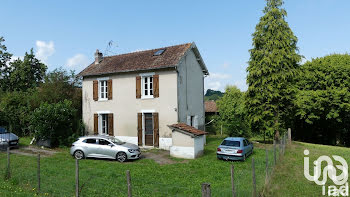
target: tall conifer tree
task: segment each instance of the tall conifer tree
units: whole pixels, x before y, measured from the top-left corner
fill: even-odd
[[[286,10],[282,8],[283,0],[266,0],[267,4],[263,11],[264,14],[257,25],[253,34],[253,47],[250,51],[250,56],[249,65],[247,69],[248,73],[247,80],[248,88],[246,101],[251,127],[253,132],[258,132],[272,136],[274,133],[278,138],[280,129],[290,125],[287,124],[292,107],[292,101],[294,93],[293,82],[301,57],[298,53],[297,42],[297,38],[292,31],[285,19],[287,15]]]

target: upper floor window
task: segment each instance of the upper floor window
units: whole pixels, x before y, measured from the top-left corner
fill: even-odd
[[[157,75],[154,73],[142,73],[137,76],[136,77],[136,98],[139,99],[158,98],[159,96],[159,75]]]
[[[108,98],[108,89],[107,80],[100,80],[99,83],[99,91],[100,89],[99,98],[101,100],[107,100]]]
[[[96,101],[100,101],[111,100],[112,98],[112,79],[109,79],[109,77],[104,77],[102,78],[97,78],[97,80],[94,80],[93,83],[93,100]]]
[[[142,78],[143,86],[142,84],[143,90],[142,97],[145,98],[153,98],[153,76],[145,76]]]

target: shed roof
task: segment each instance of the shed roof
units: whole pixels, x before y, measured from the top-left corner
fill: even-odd
[[[170,125],[168,126],[172,129],[179,130],[191,135],[198,136],[204,135],[208,133],[201,130],[197,129],[194,127],[188,125],[184,123],[178,123],[176,124]]]

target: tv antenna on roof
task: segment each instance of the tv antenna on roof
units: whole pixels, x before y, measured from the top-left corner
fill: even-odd
[[[116,54],[117,53],[113,51],[113,48],[115,48],[119,46],[115,45],[115,47],[113,47],[113,42],[114,44],[113,40],[110,40],[107,44],[104,54],[104,56],[107,56]]]

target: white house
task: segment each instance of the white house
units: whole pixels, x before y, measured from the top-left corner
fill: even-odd
[[[156,147],[169,150],[172,145],[172,130],[167,126],[178,123],[185,123],[200,130],[204,130],[205,121],[204,100],[204,77],[209,74],[195,43],[187,43],[185,44],[105,57],[97,50],[95,54],[95,61],[82,71],[79,75],[83,77],[82,87],[83,95],[83,121],[89,134],[95,134],[116,136],[122,140],[144,146]]]

